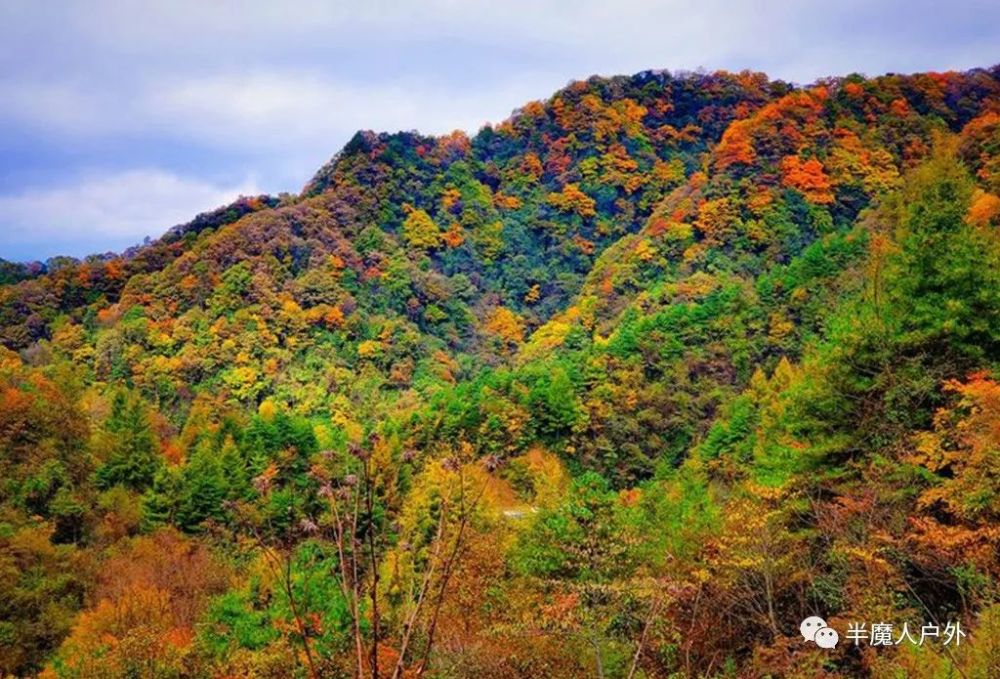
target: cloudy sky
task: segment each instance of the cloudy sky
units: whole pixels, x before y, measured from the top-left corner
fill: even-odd
[[[474,132],[486,122],[503,120],[517,105],[546,96],[573,79],[654,69],[760,69],[775,77],[805,84],[825,75],[963,69],[1000,62],[1000,4],[994,0],[848,0],[816,2],[805,0],[600,0],[457,0],[282,2],[211,0],[116,1],[0,0],[0,258],[22,260],[120,250],[245,193],[296,191],[358,129]]]

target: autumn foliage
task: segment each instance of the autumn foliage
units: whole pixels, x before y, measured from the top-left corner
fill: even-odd
[[[242,198],[122,255],[0,267],[0,675],[56,677],[678,677],[991,677],[1000,624],[1000,241],[1000,70],[833,78],[803,88],[753,73],[655,73],[575,82],[474,135],[360,132],[294,196]],[[961,647],[820,648],[802,642],[797,625],[807,614],[820,614],[844,631],[848,622],[956,620],[969,632]]]

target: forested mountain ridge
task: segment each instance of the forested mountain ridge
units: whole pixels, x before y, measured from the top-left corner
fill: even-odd
[[[0,670],[61,675],[548,676],[831,676],[986,675],[997,662],[999,388],[993,376],[1000,350],[1000,68],[960,73],[834,78],[802,88],[751,73],[673,74],[658,72],[577,82],[474,136],[358,133],[296,196],[245,198],[119,258],[61,263],[45,273],[13,270],[1,290],[0,539],[3,549]],[[798,638],[798,620],[816,612],[835,621],[954,619],[973,630],[964,648],[817,649]]]

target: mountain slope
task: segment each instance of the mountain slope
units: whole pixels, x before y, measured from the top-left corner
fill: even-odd
[[[43,273],[15,273],[0,290],[0,544],[4,546],[0,630],[10,642],[0,656],[3,672],[89,676],[151,666],[160,674],[372,675],[499,676],[631,676],[841,676],[975,672],[990,666],[998,625],[996,365],[1000,357],[1000,67],[958,73],[832,78],[802,89],[752,73],[679,74],[657,72],[577,82],[474,136],[358,133],[296,196],[244,198],[119,258],[62,263]],[[958,620],[977,636],[964,650],[894,648],[875,655],[843,645],[831,654],[798,640],[798,620],[817,611],[841,629],[858,620]],[[170,566],[178,562],[200,574],[188,580]]]

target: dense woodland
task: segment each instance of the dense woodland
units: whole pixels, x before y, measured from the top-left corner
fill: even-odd
[[[359,133],[296,195],[246,197],[124,254],[0,268],[0,676],[93,677],[610,677],[996,677],[1000,649],[1000,67],[966,72],[833,78],[802,88],[755,73],[654,73],[580,81],[470,136]],[[842,633],[850,622],[960,621],[968,636],[958,645],[839,646],[829,651],[803,641],[797,626],[806,615],[821,615]]]

